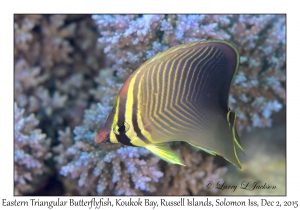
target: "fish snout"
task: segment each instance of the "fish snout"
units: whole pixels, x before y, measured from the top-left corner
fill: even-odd
[[[109,141],[109,131],[108,131],[105,129],[104,129],[100,131],[99,132],[94,138],[94,141],[99,144],[102,143]]]

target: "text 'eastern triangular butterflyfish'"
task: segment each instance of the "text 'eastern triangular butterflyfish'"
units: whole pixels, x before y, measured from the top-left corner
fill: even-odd
[[[206,40],[179,45],[157,54],[140,66],[126,81],[121,89],[114,106],[108,117],[104,126],[95,137],[95,143],[109,142],[145,148],[169,163],[184,165],[174,151],[168,147],[167,142],[184,141],[196,148],[200,149],[212,155],[220,155],[237,167],[242,169],[237,153],[236,148],[242,149],[235,125],[236,115],[228,106],[228,99],[231,82],[239,67],[239,54],[236,48],[229,42],[218,40]]]

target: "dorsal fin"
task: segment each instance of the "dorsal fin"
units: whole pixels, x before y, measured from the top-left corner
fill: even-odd
[[[145,63],[144,62],[143,66],[153,62],[156,60],[161,59],[161,58],[170,54],[181,49],[183,49],[194,46],[195,45],[202,43],[203,40],[199,41],[189,43],[176,46],[172,47],[167,50],[163,52],[161,52],[155,55],[151,58]]]

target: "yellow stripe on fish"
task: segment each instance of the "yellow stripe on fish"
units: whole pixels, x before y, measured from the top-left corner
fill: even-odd
[[[164,160],[174,164],[184,165],[174,151],[169,148],[166,143],[176,141],[185,141],[194,147],[202,150],[212,155],[220,155],[242,170],[242,167],[236,150],[236,146],[243,150],[235,125],[236,114],[228,108],[228,99],[230,87],[239,65],[239,54],[237,50],[231,43],[220,40],[206,40],[180,45],[169,49],[154,56],[138,68],[126,81],[121,89],[114,106],[104,126],[95,137],[97,144],[109,140],[113,143],[120,143],[132,146],[144,147]]]

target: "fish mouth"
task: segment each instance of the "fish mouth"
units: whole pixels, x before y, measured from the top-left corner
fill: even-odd
[[[94,138],[94,141],[99,144],[101,143],[108,142],[109,140],[109,132],[105,130],[101,130]]]

